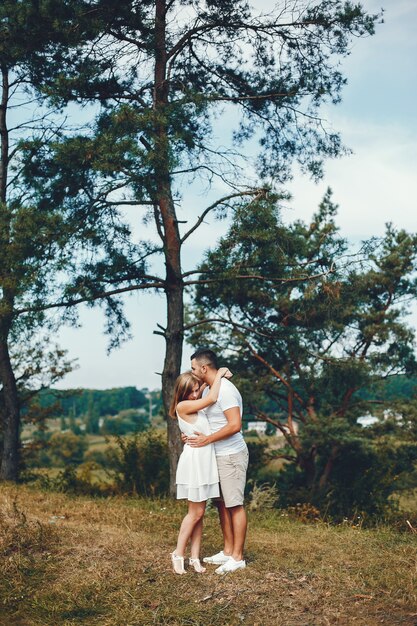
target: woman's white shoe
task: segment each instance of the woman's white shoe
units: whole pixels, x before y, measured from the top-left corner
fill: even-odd
[[[171,553],[171,559],[174,573],[179,574],[186,574],[186,571],[184,567],[184,557],[179,556],[175,554],[175,552]]]
[[[190,566],[194,567],[194,570],[198,573],[204,573],[206,570],[206,568],[201,565],[200,560],[199,558],[190,558],[189,561]]]

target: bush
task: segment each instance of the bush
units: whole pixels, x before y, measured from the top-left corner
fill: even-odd
[[[91,472],[94,468],[89,464],[82,468],[79,474],[76,468],[70,465],[58,473],[54,478],[47,475],[39,475],[34,477],[38,486],[42,489],[77,495],[102,496],[109,496],[114,490],[108,485],[99,485],[92,482]]]
[[[64,466],[68,464],[79,464],[83,462],[84,454],[88,447],[88,444],[84,437],[69,431],[64,433],[56,432],[52,435],[49,441],[49,455],[54,463],[59,466]]]
[[[142,432],[149,427],[149,423],[148,416],[134,409],[121,411],[117,416],[106,416],[104,419],[103,425],[101,430],[103,434],[112,435],[124,435],[137,432]]]
[[[32,440],[21,445],[21,470],[24,471],[39,467],[50,467],[51,463],[51,459],[49,453],[49,442],[52,434],[48,431],[43,429],[39,429],[34,432],[32,436]]]
[[[248,507],[250,511],[271,509],[275,507],[279,499],[279,495],[275,484],[271,485],[267,483],[259,484],[255,482],[252,488]]]
[[[107,450],[103,450],[91,448],[84,453],[84,462],[91,462],[95,463],[100,466],[106,467],[108,462]]]
[[[165,431],[151,430],[128,437],[116,437],[118,449],[113,452],[113,465],[116,471],[116,482],[120,490],[124,492],[151,496],[167,494],[169,487],[169,468],[168,449]]]
[[[270,455],[268,451],[269,442],[265,439],[261,439],[258,437],[247,439],[246,441],[249,453],[249,464],[247,474],[247,481],[254,481],[258,479],[259,471],[266,466],[270,459]]]
[[[328,481],[322,489],[318,484],[308,485],[304,473],[294,465],[285,465],[279,477],[280,506],[293,506],[308,503],[318,508],[321,514],[337,521],[358,516],[370,520],[383,519],[397,507],[392,497],[402,483],[404,475],[409,474],[417,457],[417,446],[388,440],[375,442],[353,438],[341,445]]]

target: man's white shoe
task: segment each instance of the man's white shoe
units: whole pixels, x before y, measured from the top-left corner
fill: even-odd
[[[223,575],[246,567],[246,562],[243,560],[237,561],[232,557],[230,557],[227,562],[226,562],[215,570],[215,574]]]
[[[212,556],[207,557],[203,558],[203,562],[211,564],[221,565],[227,562],[231,557],[232,556],[226,555],[225,555],[223,551],[220,551],[220,552]]]

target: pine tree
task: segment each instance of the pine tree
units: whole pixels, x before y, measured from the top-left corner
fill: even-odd
[[[166,295],[167,323],[157,331],[167,343],[162,378],[164,407],[167,411],[181,362],[184,331],[184,291],[195,282],[195,271],[182,271],[182,247],[210,213],[224,214],[239,198],[253,199],[265,195],[268,186],[288,180],[294,160],[315,178],[321,175],[323,158],[344,153],[339,135],[326,129],[320,114],[321,104],[339,102],[344,81],[337,59],[348,54],[352,38],[373,34],[378,15],[368,15],[361,5],[328,0],[281,2],[267,14],[251,6],[244,0],[225,1],[157,0],[112,2],[99,0],[93,4],[77,1],[71,5],[78,14],[78,41],[48,49],[46,64],[39,53],[32,77],[53,103],[99,103],[100,110],[86,132],[61,137],[56,143],[35,146],[29,150],[25,174],[47,203],[74,203],[89,215],[108,215],[120,221],[119,207],[129,205],[145,211],[145,220],[152,220],[160,244],[140,243],[133,258],[114,252],[110,261],[89,265],[83,278],[79,277],[61,304],[65,306],[134,290],[161,290]],[[191,226],[181,227],[179,207],[181,188],[196,177],[217,182],[227,189],[225,195],[201,210]],[[239,121],[233,134],[235,147],[220,148],[214,140],[215,119],[225,111]],[[260,176],[252,182],[242,177],[245,141],[257,139],[260,149],[255,166]],[[168,419],[171,478],[171,490],[181,446],[176,425]],[[150,259],[162,253],[166,274],[160,275],[151,269]]]

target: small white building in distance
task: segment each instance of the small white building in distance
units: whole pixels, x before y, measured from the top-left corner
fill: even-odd
[[[266,434],[267,422],[255,421],[250,421],[248,422],[247,423],[247,431],[255,431],[260,435],[264,435]]]
[[[246,427],[246,431],[254,431],[258,433],[258,435],[265,435],[267,427],[267,422],[259,421],[248,421]],[[278,440],[277,447],[284,447],[286,443],[283,432],[277,428],[274,433]],[[293,421],[293,426],[295,434],[297,435],[299,430],[299,426],[297,421]],[[289,434],[289,430],[287,426],[284,426],[285,431]]]

